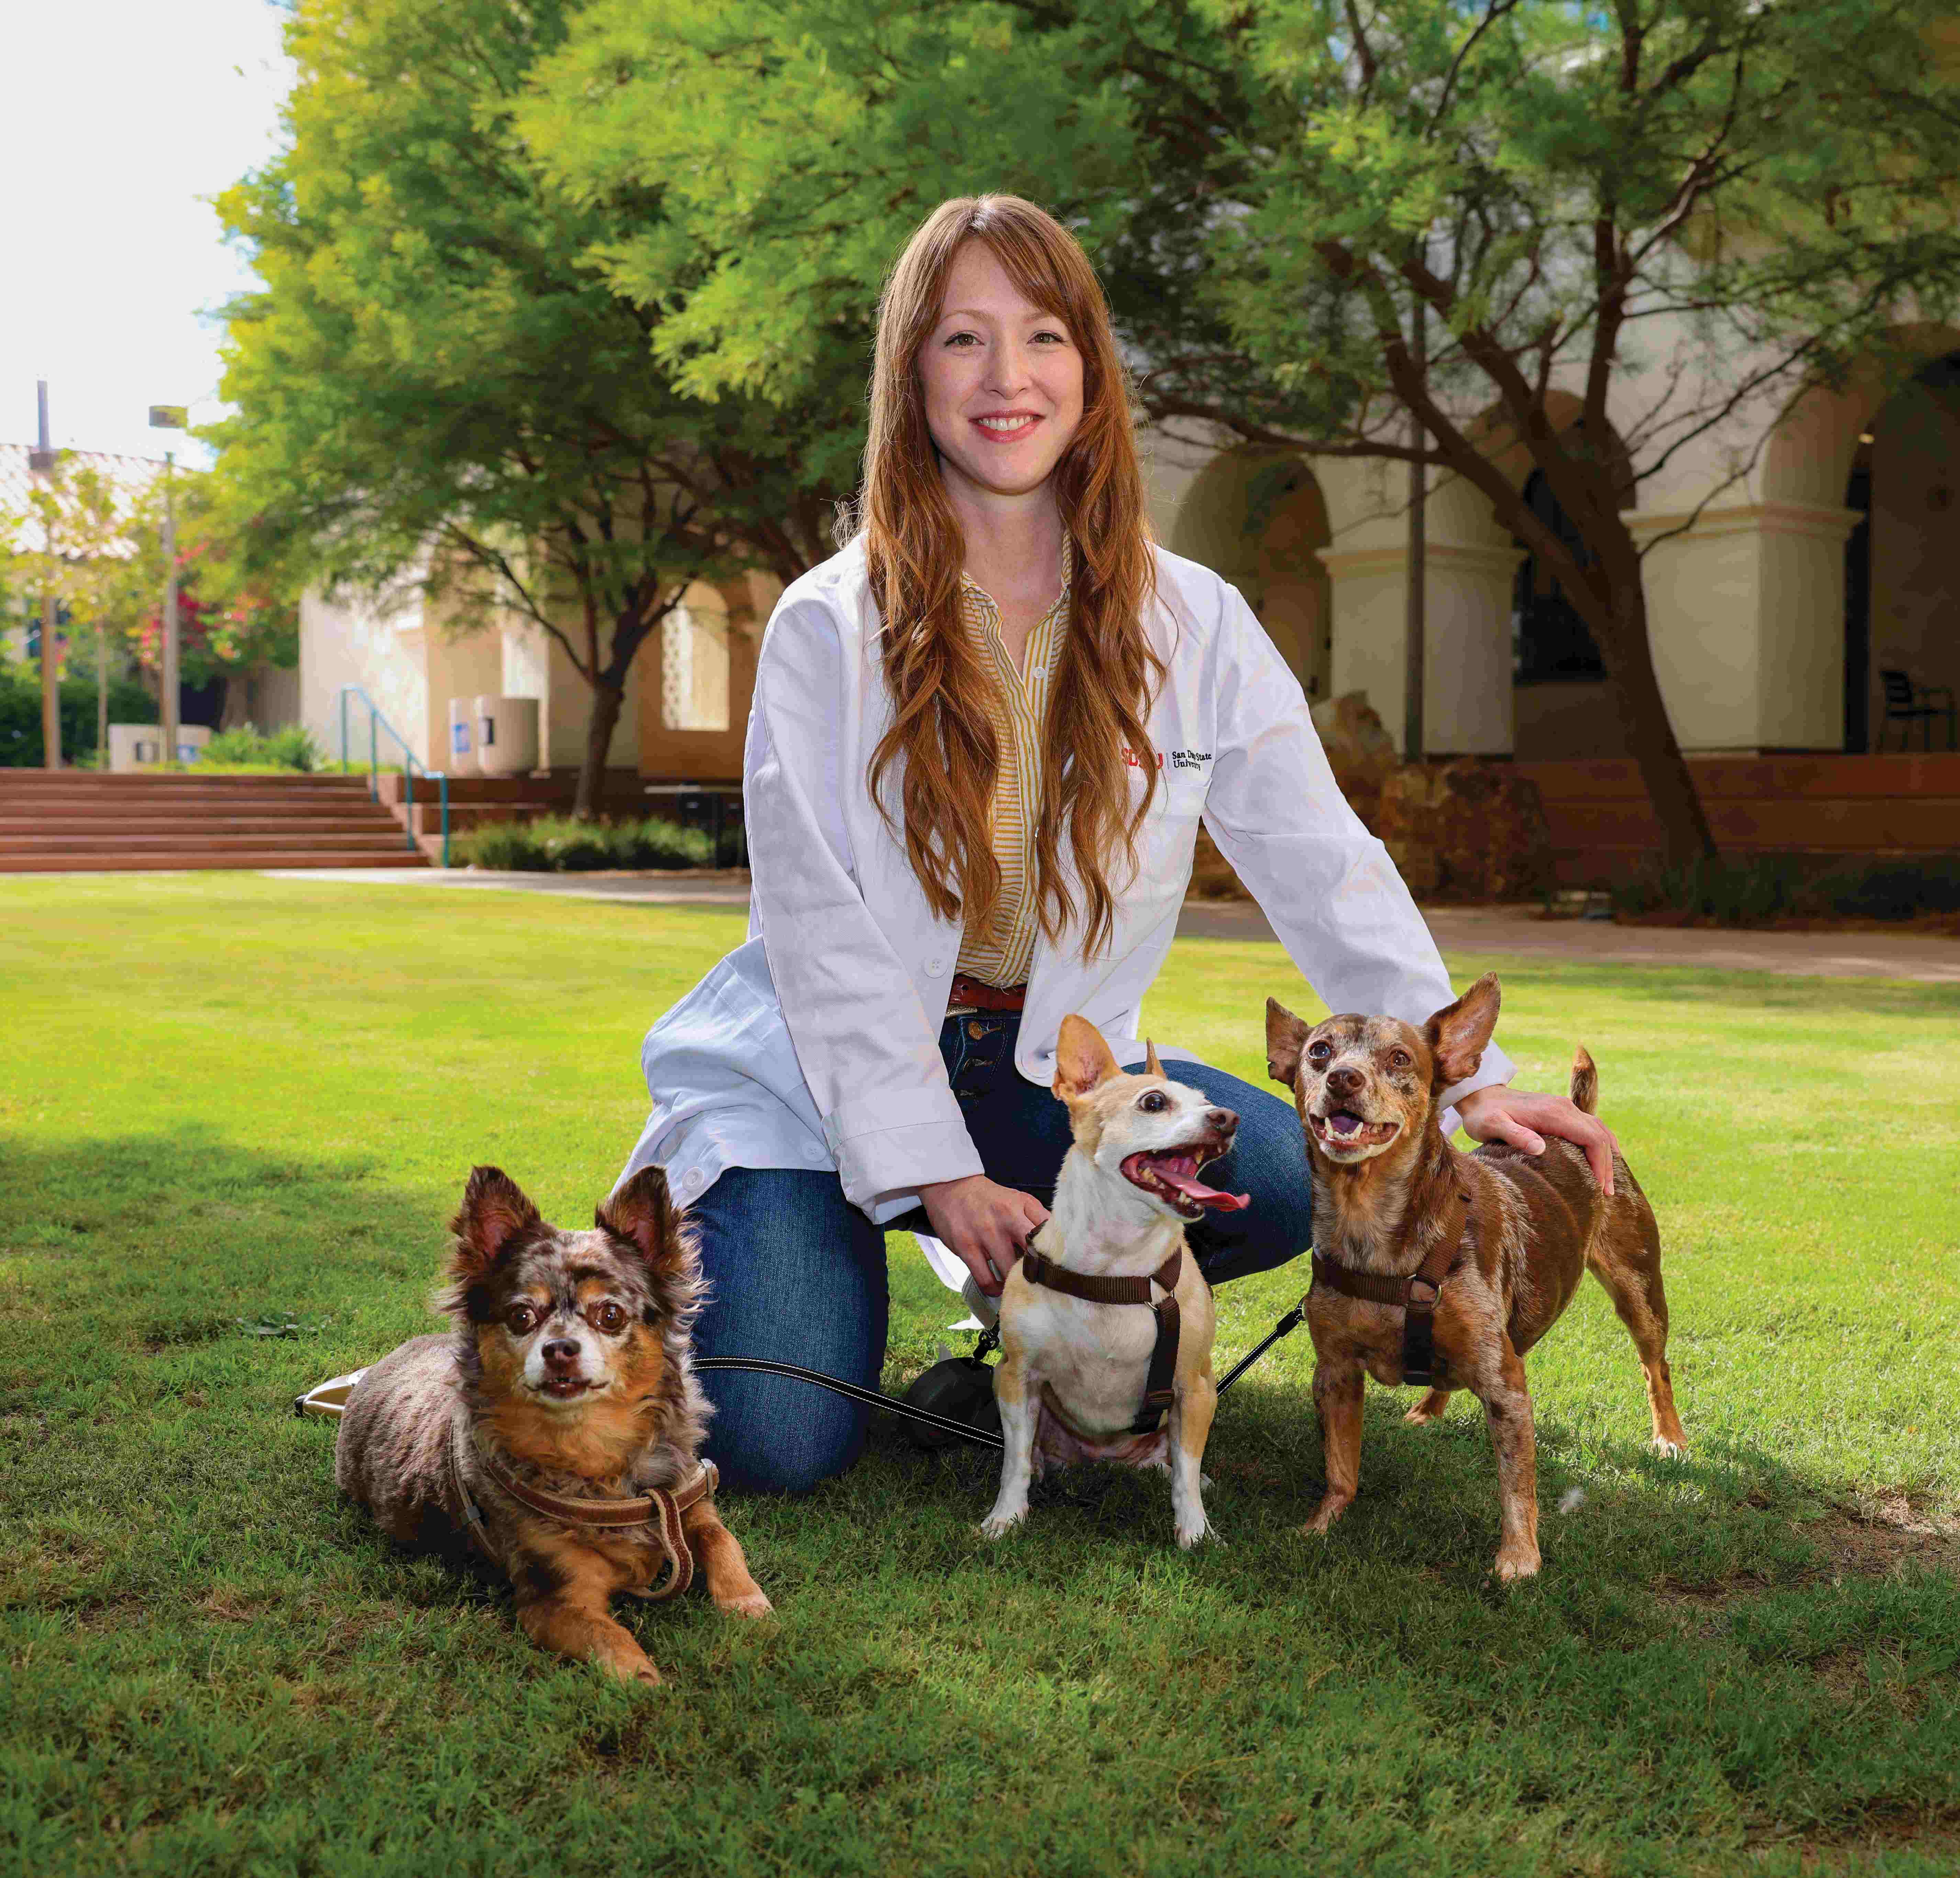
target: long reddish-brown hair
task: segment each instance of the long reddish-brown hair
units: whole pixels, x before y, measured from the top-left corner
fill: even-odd
[[[940,316],[946,280],[963,243],[985,243],[1029,303],[1063,323],[1083,361],[1083,409],[1080,425],[1053,473],[1053,485],[1074,556],[1070,614],[1042,734],[1045,785],[1036,829],[1035,906],[1042,934],[1052,941],[1080,915],[1085,958],[1106,943],[1114,925],[1111,867],[1118,858],[1134,879],[1138,833],[1157,784],[1147,715],[1164,668],[1141,623],[1155,576],[1125,376],[1101,286],[1078,243],[1045,211],[1018,197],[994,195],[949,200],[936,209],[908,240],[888,281],[880,306],[863,485],[855,512],[865,540],[872,594],[882,613],[883,664],[896,715],[869,762],[869,783],[889,823],[897,823],[882,787],[895,765],[902,767],[901,803],[906,855],[937,916],[990,930],[1002,882],[991,842],[991,807],[1000,758],[988,702],[994,679],[960,623],[963,533],[943,485],[928,422],[918,355]],[[1080,900],[1060,863],[1065,830]],[[1145,788],[1133,802],[1128,775],[1141,767]]]

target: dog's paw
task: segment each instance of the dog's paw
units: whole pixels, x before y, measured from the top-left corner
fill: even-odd
[[[1430,1390],[1406,1412],[1403,1418],[1405,1423],[1412,1425],[1426,1425],[1441,1419],[1446,1411],[1449,1398],[1448,1392]]]
[[[1330,1496],[1324,1499],[1313,1515],[1301,1529],[1308,1535],[1325,1536],[1346,1509],[1350,1501]]]
[[[1495,1574],[1500,1583],[1508,1584],[1535,1577],[1540,1572],[1541,1557],[1535,1547],[1501,1549],[1495,1564]]]
[[[982,1522],[978,1529],[983,1536],[991,1539],[999,1539],[1022,1523],[1025,1517],[1025,1510],[1003,1513],[997,1510]]]
[[[773,1615],[773,1606],[765,1594],[758,1588],[747,1593],[716,1599],[718,1608],[727,1615],[748,1619],[758,1619]]]
[[[1222,1545],[1223,1542],[1209,1522],[1201,1517],[1194,1526],[1179,1522],[1176,1527],[1176,1543],[1182,1550],[1190,1550],[1202,1542],[1209,1541],[1213,1545]]]
[[[1685,1458],[1688,1451],[1685,1445],[1660,1436],[1656,1436],[1650,1440],[1650,1446],[1653,1452],[1660,1458],[1670,1460],[1678,1460]]]
[[[600,1659],[603,1668],[612,1676],[624,1682],[648,1687],[659,1686],[662,1679],[652,1663],[642,1653],[619,1651],[607,1654]]]

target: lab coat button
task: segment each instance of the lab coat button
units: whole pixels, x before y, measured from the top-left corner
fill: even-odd
[[[682,1179],[682,1186],[689,1192],[698,1192],[703,1184],[704,1176],[702,1170],[698,1167],[689,1170]]]
[[[943,958],[934,957],[926,960],[926,968],[929,972],[937,975],[944,969],[944,962]]]

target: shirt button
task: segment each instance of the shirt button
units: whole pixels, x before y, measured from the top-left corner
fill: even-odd
[[[682,1183],[685,1190],[691,1193],[699,1191],[704,1183],[705,1176],[702,1170],[698,1167],[687,1170]]]
[[[826,1151],[822,1146],[813,1143],[806,1146],[803,1151],[807,1159],[814,1163],[821,1163],[826,1157]]]

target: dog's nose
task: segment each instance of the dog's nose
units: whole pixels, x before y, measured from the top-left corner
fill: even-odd
[[[1220,1135],[1229,1135],[1235,1132],[1240,1119],[1236,1112],[1222,1107],[1214,1107],[1208,1111],[1206,1119],[1208,1126]]]
[[[579,1345],[572,1339],[548,1341],[542,1348],[542,1355],[547,1365],[552,1367],[568,1369],[576,1367],[579,1355]]]
[[[1329,1071],[1325,1079],[1327,1087],[1331,1093],[1341,1096],[1352,1096],[1361,1089],[1364,1079],[1360,1071],[1351,1068],[1338,1068]]]

